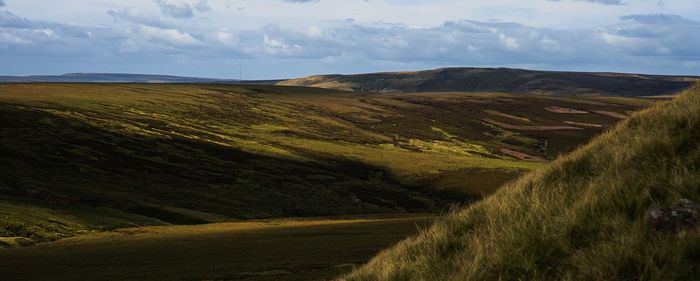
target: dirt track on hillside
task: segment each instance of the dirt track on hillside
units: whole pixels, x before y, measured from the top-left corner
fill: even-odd
[[[545,109],[550,112],[564,114],[586,114],[589,112],[573,109],[556,106],[549,106],[551,107],[546,107]]]
[[[503,117],[521,121],[527,122],[531,122],[533,121],[527,118],[513,115],[497,111],[493,110],[485,110],[483,111],[489,114]]]
[[[591,111],[593,112],[604,116],[621,119],[626,119],[627,117],[626,115],[619,113],[610,111],[606,111],[594,110],[596,111]]]
[[[500,150],[500,151],[505,154],[516,158],[522,160],[527,161],[542,162],[546,162],[547,160],[543,158],[536,156],[531,155],[521,152],[505,148],[504,148]]]
[[[495,125],[504,129],[516,130],[523,131],[539,131],[562,130],[582,130],[582,128],[570,126],[546,126],[542,125],[538,126],[522,126],[512,125],[496,121],[488,118],[481,119],[488,123]]]
[[[569,121],[563,121],[567,124],[571,125],[588,127],[595,128],[600,128],[604,127],[604,126],[600,124],[588,123],[579,122]]]

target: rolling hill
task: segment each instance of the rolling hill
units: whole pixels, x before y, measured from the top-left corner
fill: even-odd
[[[205,83],[250,84],[274,84],[282,80],[247,80],[221,79],[194,77],[187,77],[167,75],[141,74],[111,73],[68,73],[61,75],[42,75],[20,76],[0,76],[0,83],[26,83],[30,82],[37,83]]]
[[[417,236],[406,240],[379,255],[366,265],[340,280],[697,280],[700,275],[700,220],[700,128],[700,85],[696,85],[672,101],[659,104],[641,112],[574,152],[558,159],[543,169],[531,173],[503,187],[486,199],[448,216]]]
[[[355,93],[321,89],[257,85],[179,84],[0,84],[0,162],[0,217],[0,237],[29,243],[55,240],[87,232],[146,225],[193,224],[279,217],[327,216],[348,214],[437,212],[454,202],[465,202],[491,193],[503,183],[535,168],[600,134],[633,112],[649,105],[654,100],[611,97],[560,97],[483,93],[425,93],[403,94]]]
[[[352,75],[323,75],[282,81],[276,84],[281,85],[315,87],[360,92],[489,92],[512,93],[531,93],[565,95],[604,95],[627,96],[652,96],[673,94],[689,87],[699,77],[681,76],[670,76],[635,74],[571,72],[538,71],[517,69],[499,68],[444,68],[434,70],[410,72],[376,73]]]
[[[61,83],[206,83],[229,82],[235,82],[235,80],[230,80],[190,77],[185,77],[165,75],[135,74],[109,73],[68,73],[61,75],[42,75],[20,76],[0,76],[0,82],[35,82],[50,83],[48,82]]]

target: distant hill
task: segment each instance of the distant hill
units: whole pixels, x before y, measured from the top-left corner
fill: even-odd
[[[324,75],[281,81],[278,85],[315,87],[362,92],[491,92],[514,93],[537,93],[563,95],[584,95],[651,96],[676,93],[689,87],[699,77],[609,73],[569,72],[539,71],[503,68],[445,68],[433,70],[410,72],[376,73],[352,75]]]
[[[246,80],[220,79],[163,75],[137,74],[111,73],[69,73],[61,75],[44,75],[22,76],[0,76],[0,83],[5,82],[45,82],[68,83],[226,83],[249,84],[273,84],[281,80]]]
[[[405,240],[390,250],[383,252],[368,264],[342,279],[348,281],[379,280],[697,280],[700,275],[700,223],[698,219],[700,194],[700,84],[680,95],[673,101],[659,104],[632,117],[613,130],[595,139],[589,144],[539,170],[502,187],[498,192],[486,199],[451,215],[416,237]]]

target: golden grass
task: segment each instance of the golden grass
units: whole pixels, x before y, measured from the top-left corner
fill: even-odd
[[[347,91],[353,91],[353,86],[356,86],[351,83],[347,83],[336,81],[331,79],[329,80],[327,76],[311,76],[306,78],[294,79],[288,80],[277,83],[277,85],[282,86],[300,86],[313,87],[327,89],[333,89]]]
[[[528,163],[519,163],[514,159],[499,159],[498,150],[478,142],[465,141],[436,126],[428,127],[444,139],[429,140],[412,138],[369,129],[335,116],[350,114],[359,122],[382,123],[383,118],[401,116],[395,109],[412,110],[424,106],[404,101],[396,95],[382,94],[372,98],[372,105],[356,94],[340,93],[316,94],[289,87],[288,94],[279,95],[271,91],[250,95],[245,87],[216,88],[193,85],[162,85],[136,84],[114,85],[14,84],[0,86],[0,101],[37,107],[44,111],[127,133],[148,136],[187,138],[261,154],[298,159],[305,159],[292,150],[296,147],[362,161],[415,177],[421,174],[475,167],[531,169],[539,167]],[[417,93],[409,96],[448,102],[488,102],[493,99],[509,100],[512,95],[493,93]],[[355,141],[351,142],[336,142],[339,131]],[[167,129],[151,126],[143,121],[152,120],[163,123]],[[420,160],[422,164],[404,164],[403,157]],[[378,150],[399,146],[411,147],[420,152],[399,149]],[[362,142],[378,144],[374,146],[362,146]],[[633,102],[633,99],[620,99],[615,101]],[[482,155],[498,156],[493,160]],[[283,136],[285,133],[296,134],[292,137]],[[211,111],[214,115],[198,114]],[[566,98],[551,98],[557,100]]]
[[[542,167],[543,163],[526,162],[513,159],[491,158],[476,156],[471,156],[473,152],[481,151],[482,147],[477,145],[451,146],[439,142],[427,143],[415,141],[408,143],[422,150],[419,151],[409,150],[386,144],[374,145],[364,145],[342,142],[329,142],[310,140],[301,140],[294,138],[279,137],[279,140],[290,145],[323,154],[337,155],[372,165],[384,168],[405,184],[414,184],[430,175],[438,175],[445,171],[450,171],[468,168],[499,169],[532,170]]]
[[[151,226],[116,229],[112,231],[87,234],[52,242],[52,244],[64,244],[81,243],[87,241],[100,241],[107,242],[111,239],[149,239],[156,238],[201,235],[244,233],[250,231],[282,229],[283,228],[296,228],[371,223],[382,223],[391,222],[414,221],[420,220],[431,221],[438,217],[434,214],[425,214],[415,213],[413,214],[371,215],[360,215],[343,217],[313,218],[293,218],[258,220],[252,220],[236,222],[227,222],[196,225],[183,225]]]
[[[578,132],[521,132],[509,131],[480,121],[489,111],[508,112],[508,108],[518,108],[517,116],[531,119],[534,124],[559,124],[559,116],[545,112],[544,107],[553,104],[604,110],[637,110],[634,99],[621,99],[609,104],[584,97],[574,99],[492,93],[438,93],[392,94],[355,93],[305,88],[254,85],[84,84],[0,84],[0,117],[8,124],[22,124],[2,128],[6,136],[0,144],[3,155],[11,155],[0,174],[0,192],[12,200],[35,195],[39,201],[68,200],[91,202],[96,196],[128,213],[136,212],[138,216],[109,213],[119,220],[77,222],[65,216],[73,215],[73,209],[56,214],[37,211],[46,221],[29,218],[0,223],[5,236],[31,236],[36,242],[57,239],[81,230],[110,229],[127,225],[133,220],[140,225],[154,223],[141,215],[178,223],[218,222],[233,218],[261,218],[273,216],[325,215],[363,212],[416,211],[419,204],[436,211],[442,205],[424,199],[442,197],[454,200],[491,193],[504,182],[526,171],[543,167],[542,163],[525,162],[504,154],[500,149],[506,148],[546,158],[580,144],[601,131],[591,129]],[[574,120],[610,125],[618,120],[591,114]],[[66,164],[65,168],[37,165],[41,161]],[[280,182],[311,193],[294,192],[279,186]],[[149,189],[148,196],[132,190]],[[159,198],[156,210],[152,203],[153,197]],[[103,183],[105,176],[118,179]],[[386,203],[387,198],[404,205]],[[162,177],[144,176],[163,172]],[[376,192],[391,189],[391,195]],[[80,210],[81,217],[91,211]],[[166,187],[169,192],[154,192]],[[136,166],[145,168],[132,171]]]

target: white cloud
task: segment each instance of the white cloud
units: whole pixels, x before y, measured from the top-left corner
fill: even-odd
[[[235,46],[238,42],[237,38],[234,33],[228,30],[219,30],[216,34],[216,38],[218,39],[219,43],[223,45],[228,47]]]
[[[275,39],[268,35],[263,35],[263,42],[264,44],[263,49],[266,54],[278,56],[293,56],[298,53],[302,51],[302,47],[300,45],[288,43],[281,40],[283,39]]]
[[[163,20],[153,15],[139,10],[131,9],[112,9],[105,12],[110,16],[116,21],[120,22],[143,25],[162,28],[172,28],[174,25]]]
[[[22,45],[32,43],[26,38],[22,38],[20,37],[5,31],[0,31],[0,44],[4,43],[9,44],[18,45]]]
[[[592,3],[608,5],[627,5],[629,2],[625,0],[569,0],[572,1],[576,1]],[[550,1],[557,2],[563,0],[547,0]]]
[[[247,60],[251,66],[250,72],[257,71],[264,78],[292,76],[302,68],[305,73],[388,70],[393,67],[410,69],[446,66],[531,66],[539,68],[653,72],[679,72],[700,74],[700,40],[694,36],[700,25],[696,17],[653,13],[657,6],[631,2],[626,5],[597,5],[570,0],[558,2],[544,1],[528,2],[532,8],[516,0],[494,0],[484,4],[449,0],[425,1],[365,1],[353,0],[320,1],[312,5],[292,4],[281,1],[242,0],[230,9],[224,0],[195,1],[173,0],[160,2],[185,8],[180,12],[166,11],[149,1],[124,0],[120,2],[105,0],[90,1],[105,9],[88,15],[100,18],[93,24],[67,24],[72,18],[62,21],[46,20],[43,13],[30,19],[17,15],[32,14],[31,9],[14,10],[34,0],[11,2],[12,11],[0,9],[0,60],[4,62],[17,61],[17,65],[0,70],[8,72],[36,65],[36,71],[79,65],[86,60],[99,71],[110,71],[114,67],[160,67],[165,72],[182,69],[185,75],[204,76],[211,71]],[[558,24],[559,12],[567,17],[601,15],[602,23],[588,22],[574,25]],[[663,9],[684,11],[700,5],[688,2],[669,1]],[[482,14],[517,20],[500,20],[477,18]],[[455,20],[457,16],[470,13],[474,19]],[[542,24],[548,13],[555,19],[548,24]],[[44,4],[51,8],[56,2],[52,1]],[[237,6],[245,6],[245,12],[238,11]],[[191,64],[177,67],[182,61]],[[427,16],[417,20],[416,14]],[[628,10],[641,13],[626,14]],[[492,10],[497,6],[503,11]],[[536,14],[537,20],[529,21]],[[202,67],[190,67],[199,63]]]
[[[206,0],[201,0],[195,3],[182,2],[182,0],[178,1],[168,0],[153,0],[160,8],[161,12],[165,15],[171,17],[179,19],[185,19],[194,17],[195,12],[207,12],[211,11],[211,8]]]
[[[500,33],[499,36],[499,41],[509,50],[517,50],[519,47],[519,45],[515,39],[506,35],[502,33]]]
[[[140,29],[141,32],[148,37],[154,39],[159,39],[177,46],[193,46],[201,42],[195,38],[187,32],[182,32],[175,29],[164,29],[148,26],[142,26]]]
[[[560,48],[559,42],[553,39],[546,35],[540,40],[540,41],[543,47],[549,50],[555,50]]]
[[[212,11],[212,10],[209,4],[206,0],[201,0],[195,4],[193,4],[193,9],[198,11],[201,12],[208,12]]]
[[[306,30],[306,35],[313,38],[319,38],[323,37],[323,29],[317,26],[313,25]]]

